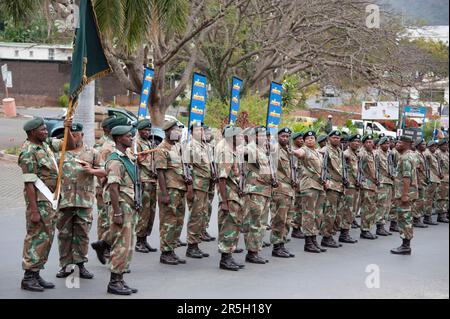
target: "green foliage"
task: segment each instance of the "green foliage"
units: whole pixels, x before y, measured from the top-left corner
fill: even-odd
[[[290,120],[285,121],[287,122],[282,122],[282,126],[287,126],[291,128],[294,133],[297,132],[305,132],[309,130],[312,130],[316,132],[316,134],[320,134],[324,132],[324,127],[326,123],[324,120],[319,118],[311,125],[306,124],[308,123],[302,122],[294,122]]]
[[[70,84],[68,83],[64,83],[63,88],[64,94],[60,96],[59,95],[58,102],[61,107],[67,107],[68,105],[69,99],[68,95],[69,95]]]
[[[6,148],[4,152],[5,154],[14,155],[18,156],[20,154],[21,148],[20,146],[16,146],[12,147]]]
[[[423,135],[425,140],[431,140],[433,136],[433,132],[435,128],[439,129],[441,126],[441,125],[440,121],[433,120],[425,123],[425,126],[423,130]]]
[[[34,43],[43,43],[47,42],[47,25],[45,19],[39,18],[33,19],[28,25],[22,22],[18,22],[15,26],[11,18],[5,22],[5,27],[4,31],[0,32],[0,41],[25,43],[29,42]]]

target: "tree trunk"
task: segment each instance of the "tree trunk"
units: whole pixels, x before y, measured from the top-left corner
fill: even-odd
[[[92,81],[86,86],[80,94],[78,101],[78,105],[75,111],[74,118],[74,123],[81,123],[83,126],[84,138],[84,142],[86,146],[92,147],[95,143],[95,81]]]

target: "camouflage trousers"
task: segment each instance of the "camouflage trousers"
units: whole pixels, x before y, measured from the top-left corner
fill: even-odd
[[[183,226],[186,207],[185,191],[171,188],[167,190],[170,199],[168,206],[159,202],[160,232],[160,246],[161,252],[167,252],[174,251],[177,246],[178,241],[180,237]]]
[[[208,193],[208,213],[205,217],[205,220],[204,220],[202,233],[206,233],[208,228],[209,228],[209,224],[211,217],[213,208],[212,205],[215,195],[215,187],[211,192],[211,189]]]
[[[89,232],[92,224],[92,208],[69,207],[71,208],[62,208],[58,213],[58,218],[56,227],[59,231],[58,236],[59,260],[61,268],[72,264],[84,263],[88,261]]]
[[[414,218],[420,218],[424,216],[424,212],[426,196],[426,187],[423,187],[418,189],[418,198],[414,201],[414,205],[412,207],[412,213]]]
[[[218,228],[219,232],[218,237],[218,247],[220,253],[233,253],[237,246],[238,241],[240,232],[242,227],[243,215],[243,209],[240,203],[235,201],[228,201],[229,211],[224,211],[219,208],[218,219]]]
[[[138,223],[136,229],[137,237],[143,238],[144,237],[150,236],[153,226],[156,210],[157,199],[156,190],[156,183],[146,182],[142,184],[143,189],[142,196],[142,209],[138,212],[139,216]]]
[[[104,233],[108,231],[110,223],[108,214],[106,210],[105,204],[103,200],[103,196],[99,194],[96,194],[97,208],[98,215],[97,220],[97,234],[98,240],[102,240],[104,237]]]
[[[306,189],[301,192],[302,203],[303,207],[302,226],[302,232],[307,236],[315,236],[319,234],[319,230],[321,226],[323,210],[323,204],[325,200],[325,191],[314,189]]]
[[[190,212],[187,225],[187,240],[188,244],[197,244],[202,242],[201,237],[202,237],[202,233],[205,228],[205,224],[207,220],[208,212],[208,192],[198,190],[194,190],[194,193],[192,202],[188,202],[189,210]]]
[[[431,216],[437,196],[437,192],[440,184],[438,183],[430,183],[427,187],[425,200],[424,211],[425,215],[427,216]]]
[[[342,218],[336,218],[337,223],[340,229],[349,230],[351,229],[351,226],[356,214],[356,209],[359,190],[355,188],[347,188],[344,192],[342,210],[342,214],[338,214],[338,217],[342,215]],[[339,219],[342,221],[339,223]]]
[[[377,197],[376,192],[372,190],[362,189],[361,192],[361,231],[370,231],[375,223],[376,211],[375,207]]]
[[[449,183],[447,182],[441,182],[437,192],[437,199],[436,208],[438,212],[439,213],[448,213],[449,205]]]
[[[134,249],[136,236],[136,225],[138,221],[138,214],[132,205],[131,201],[126,202],[119,202],[120,208],[123,215],[123,224],[119,225],[111,223],[109,231],[104,235],[108,237],[111,246],[110,259],[110,269],[112,273],[121,274],[129,270],[130,265]],[[112,205],[107,205],[107,209],[110,219],[112,221],[114,212],[113,213]]]
[[[297,192],[292,206],[288,214],[288,227],[289,225],[294,228],[301,229],[302,225],[302,219],[303,213],[302,200],[301,193]]]
[[[400,231],[400,238],[405,239],[411,240],[413,237],[413,224],[412,211],[412,207],[414,203],[403,204],[399,198],[394,201],[394,209],[397,213],[397,217],[398,227]]]
[[[320,230],[320,234],[325,237],[329,237],[333,235],[337,215],[342,213],[342,211],[338,212],[339,204],[343,199],[343,193],[332,190],[326,190],[326,200],[324,210],[323,218]]]
[[[377,225],[385,225],[387,220],[389,219],[389,213],[391,209],[392,205],[393,195],[393,190],[394,186],[389,184],[382,184],[377,188],[376,201],[376,214],[375,221]]]
[[[268,214],[270,203],[270,198],[261,195],[253,194],[248,194],[245,198],[244,212],[243,219],[243,230],[246,249],[253,252],[259,252],[262,248],[262,242],[264,235],[266,231],[266,226],[263,219]]]
[[[270,205],[271,215],[271,231],[270,242],[275,245],[275,244],[286,243],[289,230],[289,221],[288,217],[289,213],[292,209],[294,202],[294,198],[283,194],[277,193],[273,193],[272,200]]]
[[[392,221],[397,221],[397,215],[398,215],[394,204],[392,204],[389,213],[389,220]],[[395,186],[394,186],[392,194],[392,203],[394,203],[395,190]]]
[[[31,211],[28,203],[27,202],[26,215],[26,234],[24,242],[23,251],[22,268],[25,270],[38,271],[43,268],[48,259],[49,254],[54,237],[56,222],[56,212],[52,207],[50,203],[46,201],[40,201],[37,203],[40,216],[40,221],[36,223],[31,222]]]

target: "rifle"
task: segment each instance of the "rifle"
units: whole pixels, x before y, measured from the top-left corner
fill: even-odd
[[[239,184],[239,196],[242,197],[245,193],[246,181],[245,162],[244,155],[242,152],[239,157],[239,169],[240,173]]]
[[[362,167],[364,162],[363,159],[364,158],[360,158],[358,162],[357,180],[358,187],[361,187],[362,185],[366,179],[364,175],[363,169]]]
[[[153,152],[151,154],[151,174],[153,178],[157,178],[157,173],[155,165],[155,160]],[[151,145],[152,149],[156,149],[156,146],[154,134],[152,134],[152,140]]]
[[[213,182],[216,183],[218,182],[218,178],[217,169],[214,159],[213,152],[214,152],[213,147],[209,145],[206,141],[206,139],[205,138],[203,142],[205,143],[205,144],[209,162],[210,163],[211,173],[211,177]]]
[[[278,181],[276,173],[274,169],[273,162],[270,150],[270,141],[268,141],[266,147],[267,151],[266,155],[268,156],[270,170],[272,185],[272,187],[277,188],[278,186]]]
[[[443,176],[442,168],[443,164],[443,160],[440,157],[440,156],[435,155],[437,159],[438,163],[438,170],[439,178],[441,178],[442,180]]]
[[[350,184],[349,182],[348,173],[348,168],[346,159],[344,155],[344,148],[342,144],[341,145],[341,151],[342,169],[342,181],[345,188],[348,188]]]
[[[388,167],[388,172],[389,176],[393,179],[397,176],[396,165],[394,158],[394,153],[391,151],[389,151],[389,153],[387,157]]]
[[[325,184],[329,178],[328,166],[328,162],[329,158],[328,150],[325,150],[325,152],[323,156],[322,170],[321,173],[321,180],[322,184]]]
[[[296,158],[293,154],[291,144],[289,143],[287,147],[288,152],[289,156],[289,161],[291,172],[291,186],[295,189],[297,188],[298,184],[298,172],[296,164],[297,159]]]
[[[380,158],[378,154],[375,154],[374,158],[375,162],[375,173],[376,179],[378,183],[380,182],[381,174],[381,162]]]
[[[193,182],[189,165],[184,161],[184,158],[183,147],[180,143],[180,155],[182,166],[183,171],[183,175],[185,182],[187,185],[191,185]]]
[[[140,172],[138,160],[137,143],[137,135],[134,140],[133,150],[134,158],[134,162],[135,174],[136,178],[134,182],[134,201],[135,209],[139,211],[142,207],[142,183],[140,177]]]
[[[424,163],[424,172],[426,179],[426,183],[427,185],[430,184],[431,177],[430,174],[430,170],[428,161],[426,157],[423,153],[420,153],[420,156],[422,156]]]

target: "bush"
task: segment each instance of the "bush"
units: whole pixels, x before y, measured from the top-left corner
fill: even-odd
[[[63,95],[58,98],[58,102],[61,107],[67,107],[68,105],[69,99],[67,95]]]

